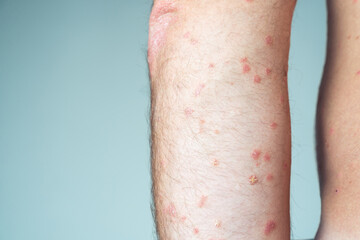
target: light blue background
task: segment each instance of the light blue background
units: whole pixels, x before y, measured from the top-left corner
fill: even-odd
[[[147,22],[152,0],[63,0],[59,1],[39,0],[0,0],[0,240],[125,239],[154,239],[153,224],[150,209],[150,173],[148,135],[149,87],[146,60]],[[293,238],[313,238],[318,225],[320,213],[320,203],[315,160],[314,126],[316,97],[325,57],[326,29],[325,0],[299,0],[294,17],[289,76],[293,139],[293,163],[291,193]]]

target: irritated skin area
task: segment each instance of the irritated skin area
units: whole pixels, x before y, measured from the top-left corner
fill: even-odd
[[[322,202],[322,212],[321,223],[316,240],[329,240],[342,239],[351,240],[360,239],[360,209],[359,205],[360,193],[360,153],[359,149],[360,143],[360,77],[358,73],[360,69],[360,2],[351,0],[345,1],[334,0],[328,1],[329,17],[329,24],[328,49],[326,65],[320,91],[317,119],[318,155]]]
[[[149,61],[151,76],[152,104],[151,108],[152,142],[152,172],[154,188],[154,198],[157,229],[160,239],[211,239],[215,240],[250,239],[290,239],[289,216],[290,136],[290,123],[287,87],[287,67],[291,19],[295,2],[287,0],[247,1],[218,0],[216,1],[173,1],[171,8],[177,10],[165,11],[167,21],[163,27],[162,19],[157,21],[154,13],[165,12],[161,9],[154,9],[150,24]],[[168,2],[156,1],[155,8],[167,7]],[[159,28],[166,32],[157,32]],[[151,27],[157,25],[156,29]]]

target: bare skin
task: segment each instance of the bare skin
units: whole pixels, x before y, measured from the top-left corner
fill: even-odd
[[[290,157],[291,140],[287,82],[287,69],[291,22],[295,1],[285,0],[232,0],[176,1],[156,0],[150,19],[149,52],[149,64],[151,79],[152,101],[151,109],[152,141],[152,168],[155,214],[159,238],[164,240],[183,239],[235,240],[244,239],[290,239],[289,207]]]
[[[321,240],[334,240],[338,239],[351,240],[360,239],[360,209],[358,201],[360,197],[360,174],[359,170],[360,164],[360,80],[360,2],[355,0],[328,0],[329,20],[328,53],[324,75],[321,86],[318,106],[317,127],[319,172],[320,176],[322,204],[322,214],[320,227],[316,239]]]

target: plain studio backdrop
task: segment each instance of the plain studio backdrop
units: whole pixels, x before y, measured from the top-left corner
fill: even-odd
[[[149,142],[149,88],[146,58],[148,18],[152,4],[150,0],[31,0],[0,0],[0,240],[65,240],[94,239],[149,240],[154,239],[154,227],[151,212]],[[293,20],[289,70],[289,81],[293,139],[291,197],[292,238],[310,238],[314,236],[320,219],[320,199],[316,165],[314,131],[317,94],[325,58],[326,40],[326,9],[324,0],[300,0],[297,5]]]

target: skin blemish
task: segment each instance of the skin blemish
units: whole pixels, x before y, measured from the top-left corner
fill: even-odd
[[[199,229],[198,228],[194,228],[193,232],[194,232],[195,235],[199,233]]]
[[[198,207],[201,208],[205,205],[206,202],[208,197],[206,196],[202,196],[198,204]]]
[[[257,162],[256,165],[256,167],[259,167],[261,165],[260,162]]]
[[[268,35],[268,37],[267,35],[265,39],[266,45],[270,46],[273,45],[273,40],[272,36]]]
[[[266,75],[270,75],[272,72],[273,71],[269,68],[266,68],[265,72],[266,70]]]
[[[260,83],[261,81],[261,79],[259,75],[255,75],[254,78],[254,82],[256,83]]]
[[[254,160],[258,160],[261,154],[261,151],[257,149],[255,149],[252,153],[251,155]]]
[[[347,39],[351,39],[351,35],[349,35],[348,34]]]
[[[168,207],[166,209],[166,213],[172,217],[176,217],[177,215],[176,209],[173,203],[170,203]]]
[[[253,175],[249,177],[249,181],[250,185],[253,185],[257,183],[258,181],[257,177],[254,175]]]
[[[267,181],[272,181],[273,179],[273,175],[272,174],[268,174],[266,178]]]
[[[195,93],[195,97],[199,96],[202,90],[205,86],[205,84],[201,84],[196,88]]]
[[[180,220],[182,221],[180,222],[185,222],[187,218],[186,216],[182,216]]]
[[[216,159],[214,159],[212,163],[213,166],[218,166],[219,165],[219,161]]]
[[[214,133],[218,135],[220,132],[220,131],[216,129],[214,132],[216,132]]]
[[[288,168],[288,164],[286,163],[283,164],[284,169],[287,169]]]
[[[335,191],[337,194],[339,192],[337,188]]]
[[[275,230],[276,226],[276,225],[274,221],[268,221],[266,224],[264,232],[267,237],[269,235]]]
[[[278,125],[276,122],[272,122],[270,125],[270,126],[272,129],[276,129]]]
[[[212,63],[210,63],[209,66],[209,68],[214,68],[216,66]]]
[[[188,39],[190,36],[190,32],[186,32],[183,36],[184,38]]]
[[[193,38],[190,40],[190,42],[192,45],[196,45],[198,42],[199,41]]]
[[[267,152],[264,156],[264,160],[265,162],[269,162],[271,158],[270,154],[268,153]]]
[[[222,225],[221,221],[217,220],[215,222],[215,226],[216,228],[220,228]]]
[[[240,61],[242,63],[246,63],[248,61],[247,57],[243,57],[245,58],[241,58]]]
[[[194,110],[190,108],[186,108],[184,111],[186,116],[188,117],[191,116],[194,111]]]
[[[360,70],[358,71],[357,71],[356,75],[360,76]]]
[[[249,65],[248,64],[244,64],[243,67],[243,73],[247,73],[250,72],[251,69]]]

